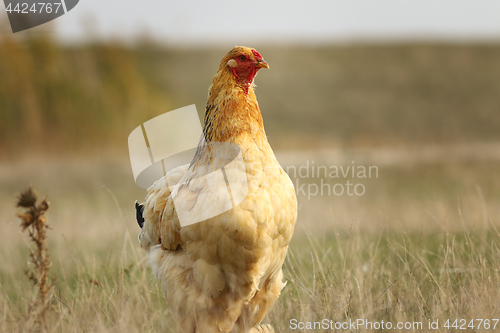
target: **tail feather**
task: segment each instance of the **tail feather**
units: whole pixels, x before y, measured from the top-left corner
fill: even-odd
[[[145,220],[144,219],[143,214],[144,206],[143,204],[139,204],[136,199],[135,203],[136,213],[136,219],[139,226],[142,229]]]

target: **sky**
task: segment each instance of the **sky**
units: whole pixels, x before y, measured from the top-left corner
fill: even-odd
[[[434,41],[500,41],[500,0],[291,0],[244,0],[189,1],[171,0],[80,0],[77,6],[65,15],[57,19],[55,32],[60,39],[67,42],[79,42],[90,38],[132,41],[144,35],[161,42],[189,45],[224,43],[240,44],[260,42],[275,43],[313,43],[332,42],[429,40]]]

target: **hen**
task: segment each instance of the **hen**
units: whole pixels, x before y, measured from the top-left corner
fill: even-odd
[[[149,252],[149,261],[155,275],[160,281],[167,300],[183,333],[248,332],[273,332],[268,325],[258,326],[277,299],[284,285],[282,267],[293,232],[297,216],[297,202],[293,183],[280,166],[267,140],[263,125],[263,121],[254,90],[254,78],[260,68],[270,68],[267,63],[255,49],[244,47],[235,47],[223,57],[209,90],[202,137],[191,164],[176,168],[157,181],[149,188],[145,203],[138,206],[138,220],[142,228],[139,238],[141,246]],[[227,186],[211,185],[204,178],[208,173],[223,168],[227,163],[224,146],[216,143],[237,145],[244,165],[243,172],[236,176],[246,188],[241,202],[221,212],[219,205],[203,204],[207,199],[218,200],[221,189],[227,190]],[[180,220],[179,208],[188,213],[199,208],[208,218],[185,225]],[[224,176],[227,183],[227,171]]]

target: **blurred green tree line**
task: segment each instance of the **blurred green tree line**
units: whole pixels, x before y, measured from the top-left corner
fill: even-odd
[[[447,144],[483,142],[500,142],[500,45],[461,45],[395,44],[387,45],[264,46],[254,45],[271,65],[271,70],[260,71],[256,80],[258,97],[270,142],[276,149],[301,149],[336,146],[345,147],[359,146]],[[125,154],[128,134],[141,123],[165,112],[195,103],[201,116],[204,111],[208,88],[221,58],[233,46],[206,48],[175,48],[142,40],[132,45],[115,42],[67,45],[55,41],[50,34],[37,34],[14,38],[6,34],[0,37],[0,152],[14,152],[37,149],[41,146],[58,151],[79,148],[98,150],[105,146],[120,147]]]
[[[169,99],[166,93],[150,82],[138,66],[139,56],[126,47],[117,43],[76,46],[61,46],[48,35],[35,36],[21,39],[2,36],[0,40],[0,151],[7,152],[38,149],[42,146],[57,150],[95,147],[119,144],[125,144],[128,133],[134,128],[152,117],[169,110]]]

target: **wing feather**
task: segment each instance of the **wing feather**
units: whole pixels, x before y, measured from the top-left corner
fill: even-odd
[[[166,249],[171,250],[175,250],[183,244],[180,234],[180,224],[175,209],[174,203],[171,197],[171,188],[178,183],[186,173],[189,165],[183,165],[172,170],[165,176],[156,181],[153,185],[149,187],[144,206],[144,224],[139,239],[142,247],[147,250],[153,246],[160,244]]]

